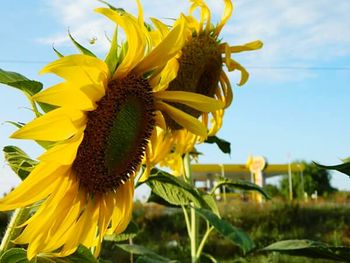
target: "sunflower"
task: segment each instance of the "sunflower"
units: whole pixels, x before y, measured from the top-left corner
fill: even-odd
[[[10,137],[14,138],[53,142],[55,145],[38,157],[39,163],[25,180],[13,191],[0,201],[0,211],[35,205],[36,209],[31,218],[24,223],[25,228],[15,242],[21,244],[28,244],[27,256],[30,260],[39,253],[52,253],[57,256],[66,256],[74,252],[80,244],[92,249],[95,255],[99,254],[101,242],[105,234],[120,233],[125,229],[131,219],[134,189],[134,181],[149,141],[156,145],[157,136],[151,136],[156,125],[165,126],[163,115],[169,116],[180,126],[202,136],[206,136],[207,132],[205,126],[192,116],[169,104],[174,102],[192,107],[197,110],[217,110],[223,107],[222,103],[202,95],[183,91],[168,91],[164,89],[166,76],[171,80],[170,67],[167,61],[176,55],[183,46],[186,27],[186,19],[180,19],[171,31],[167,32],[155,47],[151,35],[144,25],[142,7],[138,1],[139,9],[138,18],[124,11],[100,8],[96,11],[108,17],[124,30],[126,39],[116,56],[111,58],[111,54],[115,54],[115,45],[110,51],[105,62],[95,57],[82,54],[65,56],[49,64],[42,69],[41,73],[53,73],[65,80],[37,94],[32,98],[37,102],[42,102],[57,106],[57,108],[35,119],[22,127]],[[162,81],[154,81],[162,75]]]
[[[219,35],[232,13],[233,8],[231,0],[224,0],[225,3],[224,14],[220,22],[215,27],[211,22],[211,12],[204,0],[191,0],[191,5],[188,15],[183,17],[187,20],[188,28],[185,44],[176,57],[167,62],[172,76],[176,76],[170,81],[166,81],[169,86],[164,86],[168,92],[173,91],[185,91],[203,95],[217,100],[223,102],[226,108],[231,104],[233,96],[231,84],[222,66],[225,65],[229,71],[237,70],[241,72],[241,78],[238,84],[240,86],[244,85],[248,79],[249,75],[245,68],[237,62],[231,58],[231,54],[246,51],[255,50],[262,47],[262,41],[256,41],[238,46],[232,46],[222,41]],[[171,105],[197,118],[201,117],[201,121],[208,129],[208,135],[215,135],[221,127],[224,113],[224,109],[201,111],[176,103],[171,104]],[[168,127],[173,130],[179,130],[183,128],[166,115],[165,118]],[[167,27],[162,22],[155,20],[161,32],[166,32]],[[193,14],[198,7],[200,11],[200,19],[198,20]],[[201,141],[206,138],[201,137]]]

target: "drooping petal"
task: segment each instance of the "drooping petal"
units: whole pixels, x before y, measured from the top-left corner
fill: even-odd
[[[224,0],[225,4],[224,13],[222,18],[220,22],[216,28],[215,33],[217,35],[219,35],[222,29],[227,22],[230,17],[231,17],[233,10],[233,6],[231,0]]]
[[[207,132],[206,128],[199,120],[188,114],[168,104],[161,102],[156,102],[156,108],[165,112],[177,123],[193,133],[203,137],[207,137]]]
[[[206,96],[203,95],[190,92],[182,91],[162,91],[160,92],[154,93],[154,96],[159,99],[166,101],[173,102],[184,104],[199,111],[206,112],[210,112],[215,111],[224,107],[225,106],[223,102],[219,100]]]
[[[38,102],[42,102],[58,106],[67,106],[75,109],[88,111],[93,110],[97,107],[93,100],[89,98],[87,94],[78,89],[73,85],[67,82],[63,82],[53,86],[33,96],[33,99]]]
[[[242,45],[233,46],[229,47],[231,53],[238,53],[246,51],[251,51],[260,49],[263,47],[263,43],[259,40],[255,40],[257,41],[250,42]],[[227,43],[223,43],[222,45],[221,43],[221,48],[222,52],[225,52],[226,45],[228,45]]]
[[[233,98],[233,94],[231,85],[229,80],[225,72],[223,70],[220,75],[220,84],[224,94],[225,102],[225,106],[226,108],[229,107],[232,102]]]
[[[29,139],[45,141],[59,141],[67,139],[77,133],[78,129],[82,127],[82,126],[86,120],[86,116],[81,111],[69,108],[63,107],[51,111],[44,115],[40,117],[35,119],[24,126],[11,135],[11,138],[25,139]]]
[[[190,14],[192,15],[195,9],[198,7],[200,8],[200,14],[201,18],[200,19],[199,28],[197,28],[197,32],[200,32],[202,29],[204,24],[206,24],[206,32],[209,32],[211,20],[211,15],[210,10],[203,0],[191,0],[192,4],[190,8]]]

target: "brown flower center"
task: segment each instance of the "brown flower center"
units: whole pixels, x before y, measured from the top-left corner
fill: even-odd
[[[183,48],[181,57],[179,59],[179,70],[177,76],[169,85],[167,90],[174,91],[186,91],[204,95],[211,97],[214,97],[219,80],[222,67],[222,59],[220,50],[217,41],[208,35],[203,34],[192,38]],[[201,112],[184,105],[176,103],[172,103],[172,105],[189,114],[197,118],[200,116]],[[183,128],[166,115],[165,117],[167,124],[171,129],[176,130]]]
[[[155,124],[154,115],[154,103],[151,88],[147,81],[139,77],[133,75],[129,75],[122,80],[112,80],[108,85],[105,96],[99,101],[96,110],[92,111],[87,114],[88,118],[83,140],[79,147],[77,155],[73,165],[73,169],[82,187],[86,189],[88,193],[104,193],[115,190],[132,176],[140,165],[147,144]]]

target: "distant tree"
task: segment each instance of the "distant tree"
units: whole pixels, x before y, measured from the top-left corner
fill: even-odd
[[[297,164],[302,164],[305,168],[303,172],[296,172],[292,173],[293,198],[303,199],[304,191],[310,197],[316,190],[318,195],[319,196],[325,196],[333,192],[337,191],[337,189],[331,186],[330,182],[331,180],[331,175],[329,171],[325,169],[321,168],[317,166],[313,163],[309,163],[302,161]],[[283,179],[280,181],[280,185],[279,187],[281,192],[285,197],[289,197],[289,186],[288,175],[285,175]]]

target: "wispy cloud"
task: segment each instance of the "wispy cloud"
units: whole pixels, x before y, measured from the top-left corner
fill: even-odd
[[[282,66],[316,66],[334,63],[335,59],[350,55],[350,35],[347,31],[350,27],[350,19],[348,15],[350,8],[350,0],[340,0],[335,4],[333,0],[306,1],[302,0],[245,0],[243,1],[234,1],[235,5],[234,13],[223,32],[224,40],[235,45],[257,39],[261,39],[264,43],[263,51],[254,52],[238,56],[238,60],[249,66],[265,66],[269,67]],[[113,30],[114,24],[91,10],[102,5],[99,1],[75,0],[44,0],[51,13],[62,25],[62,30],[39,40],[45,43],[54,43],[58,46],[69,43],[66,30],[69,27],[73,35],[81,41],[87,43],[89,39],[96,37],[98,40],[96,44],[97,51],[106,52],[109,43],[105,37],[106,32],[110,35]],[[176,18],[182,12],[187,12],[189,1],[159,0],[143,1],[145,17]],[[269,70],[263,72],[259,69],[256,73],[258,77],[275,80],[288,80],[296,77],[288,72]],[[223,1],[213,0],[207,0],[214,15],[214,20],[219,18],[223,10]],[[137,7],[135,1],[120,0],[116,3],[111,0],[110,2],[124,8],[137,15]],[[307,72],[298,74],[298,79],[313,75]]]
[[[248,64],[254,66],[326,66],[330,63],[334,64],[336,59],[350,55],[350,36],[349,32],[350,24],[350,19],[348,15],[348,10],[350,10],[350,2],[346,0],[341,0],[336,2],[329,0],[312,1],[294,0],[263,0],[259,1],[251,0],[237,1],[235,12],[232,18],[225,29],[227,42],[238,43],[245,41],[249,41],[255,38],[261,39],[264,43],[264,49],[260,52],[254,52],[248,56],[245,55],[241,58]],[[274,77],[280,77],[284,74],[290,75],[290,72],[281,72]]]

